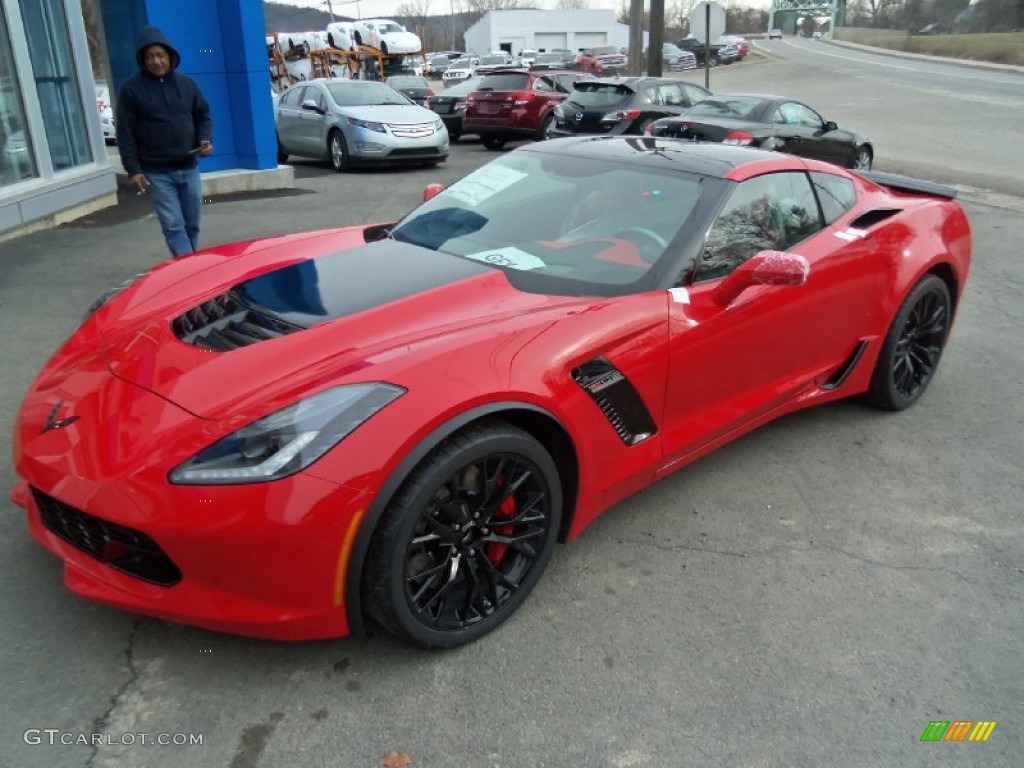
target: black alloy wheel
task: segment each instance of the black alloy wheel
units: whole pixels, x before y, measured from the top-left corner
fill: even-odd
[[[540,443],[529,434],[506,423],[497,421],[471,427],[447,440],[413,472],[391,502],[373,536],[367,556],[362,586],[364,603],[370,616],[390,631],[422,647],[452,647],[471,642],[495,628],[516,610],[539,580],[556,542],[561,516],[561,487],[555,463]]]
[[[876,364],[867,398],[873,405],[890,410],[902,410],[916,402],[924,392],[936,371],[950,328],[952,317],[952,303],[949,290],[942,278],[930,274],[925,276],[910,292],[895,317],[887,334]]]

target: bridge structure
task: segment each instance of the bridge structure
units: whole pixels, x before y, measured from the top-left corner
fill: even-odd
[[[830,20],[829,28],[833,29],[838,26],[845,26],[847,0],[773,0],[769,17],[769,29],[782,29],[785,34],[797,34],[797,20],[807,16],[818,18],[828,16]]]

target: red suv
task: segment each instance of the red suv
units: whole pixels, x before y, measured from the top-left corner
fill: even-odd
[[[475,92],[469,94],[463,119],[463,133],[479,133],[483,145],[489,150],[500,150],[507,141],[526,138],[541,140],[549,138],[555,122],[553,111],[555,106],[563,101],[573,89],[576,80],[589,79],[593,76],[569,70],[544,70],[510,69],[498,70],[485,75]]]
[[[625,72],[628,68],[628,59],[620,50],[612,46],[601,46],[584,50],[578,58],[577,64],[582,71],[591,72],[598,76],[605,76]]]

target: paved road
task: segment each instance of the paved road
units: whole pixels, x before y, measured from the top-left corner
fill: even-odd
[[[287,645],[234,638],[140,618],[82,602],[62,588],[59,564],[28,539],[19,511],[0,496],[0,766],[16,768],[314,767],[373,768],[390,749],[409,753],[416,768],[657,768],[681,766],[1018,766],[1024,753],[1022,468],[1024,276],[1024,199],[971,189],[966,196],[978,253],[953,339],[927,397],[909,412],[885,415],[855,403],[837,404],[783,419],[706,458],[609,512],[573,545],[559,548],[540,586],[513,620],[472,647],[442,654],[413,651],[387,637]],[[6,446],[17,404],[35,372],[103,287],[164,257],[155,221],[129,197],[123,209],[0,246],[0,445]],[[390,218],[412,207],[428,180],[452,181],[492,155],[468,140],[441,169],[335,175],[319,164],[299,162],[297,195],[214,203],[205,210],[207,242]],[[954,122],[894,129],[888,118],[904,91],[877,87],[864,99],[872,108],[844,107],[834,79],[790,61],[720,68],[712,86],[724,90],[776,88],[799,93],[845,123],[856,117],[873,136],[914,136],[897,150],[880,141],[880,168],[934,168],[930,142],[942,142],[952,175],[1001,179],[956,150]],[[78,734],[203,734],[199,746],[92,745],[25,744],[27,728]],[[919,738],[930,720],[998,720],[987,744],[921,744]],[[10,467],[0,463],[0,488],[14,481]],[[924,93],[919,109],[941,111]]]

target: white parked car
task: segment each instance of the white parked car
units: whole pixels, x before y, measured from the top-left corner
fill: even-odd
[[[479,57],[465,57],[452,62],[448,69],[443,72],[442,79],[445,84],[456,83],[468,79],[474,75],[477,67],[480,63]]]
[[[326,30],[328,45],[335,48],[345,50],[356,50],[356,46],[353,31],[353,22],[333,22],[328,24]]]
[[[523,49],[519,54],[519,60],[522,66],[527,67],[532,66],[534,63],[538,54],[537,50],[529,49]]]
[[[328,47],[327,31],[307,31],[301,32],[280,33],[279,38],[280,44],[285,52],[303,52],[307,53],[312,50],[320,50]]]
[[[418,36],[409,32],[395,21],[384,19],[361,19],[353,22],[353,35],[356,43],[360,45],[366,45],[378,48],[383,54],[393,54],[414,53],[422,50],[422,44]]]
[[[106,81],[100,80],[95,81],[95,91],[97,102],[97,107],[100,115],[101,127],[105,143],[116,143],[116,126],[110,96],[109,88]]]

